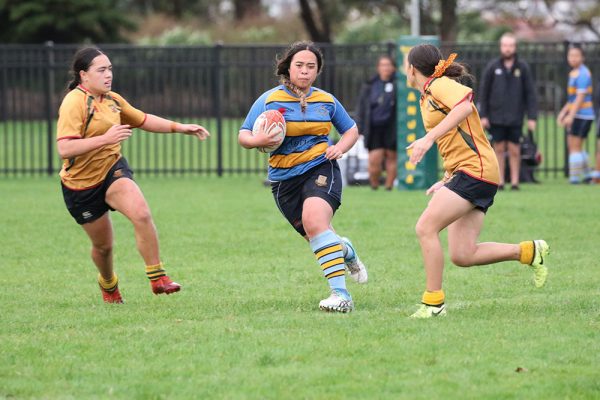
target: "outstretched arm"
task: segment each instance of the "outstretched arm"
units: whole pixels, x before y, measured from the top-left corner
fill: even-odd
[[[140,127],[142,129],[153,132],[162,133],[181,133],[195,136],[200,140],[204,140],[211,135],[203,126],[192,124],[185,124],[165,119],[151,114],[147,114],[145,121]]]

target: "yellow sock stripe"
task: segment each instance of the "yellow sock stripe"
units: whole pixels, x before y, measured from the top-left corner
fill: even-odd
[[[533,262],[535,250],[533,241],[525,241],[520,243],[520,263],[525,264],[529,265]]]
[[[339,276],[341,276],[345,274],[345,270],[344,269],[340,269],[342,270],[335,271],[325,276],[328,279],[333,278]]]
[[[148,274],[148,272],[154,272],[152,271],[163,269],[163,266],[162,261],[161,263],[154,265],[146,265],[145,270]]]
[[[337,244],[337,245],[332,246],[319,251],[320,252],[315,253],[317,258],[318,259],[324,256],[332,253],[338,251],[342,251],[342,247],[341,244]]]
[[[340,257],[335,259],[334,259],[327,262],[321,265],[322,269],[323,270],[324,270],[335,265],[339,265],[337,264],[343,265],[344,263],[344,259]]]
[[[98,278],[98,282],[101,287],[106,291],[110,292],[115,290],[114,289],[118,286],[118,279],[117,275],[113,273],[113,277],[109,280],[108,281],[103,278],[99,273]]]
[[[146,273],[147,277],[151,280],[155,280],[160,278],[161,277],[166,275],[165,271],[164,270],[160,270],[152,273]]]
[[[423,293],[422,302],[423,304],[432,305],[439,305],[444,303],[445,299],[445,295],[442,289],[438,291],[426,291]]]

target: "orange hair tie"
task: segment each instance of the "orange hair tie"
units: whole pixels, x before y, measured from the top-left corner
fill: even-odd
[[[440,60],[435,68],[434,72],[433,77],[438,78],[442,76],[447,68],[453,63],[457,56],[457,53],[453,53],[451,54],[450,54],[447,60]]]

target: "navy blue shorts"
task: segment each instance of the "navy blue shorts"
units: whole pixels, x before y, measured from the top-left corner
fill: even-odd
[[[588,136],[593,120],[590,120],[575,118],[568,133],[570,135],[579,137],[584,139]]]
[[[388,124],[383,126],[370,126],[370,131],[366,138],[365,147],[369,150],[385,149],[388,150],[397,151],[397,138],[395,134],[395,130],[393,124]]]
[[[513,143],[518,144],[522,135],[522,126],[512,126],[494,125],[490,125],[489,131],[492,136],[492,140],[495,142],[499,142],[508,141]]]
[[[64,200],[68,210],[77,223],[81,225],[96,220],[101,217],[109,210],[115,211],[105,202],[106,193],[111,184],[121,178],[133,179],[133,172],[130,168],[125,158],[121,157],[108,172],[104,181],[96,187],[84,190],[72,190],[66,187],[61,183]]]
[[[302,223],[302,216],[303,204],[306,199],[310,197],[318,197],[324,199],[331,207],[334,214],[341,204],[342,184],[341,173],[337,161],[333,160],[329,160],[316,166],[299,176],[287,180],[274,182],[271,183],[272,192],[276,203],[280,211],[288,221],[301,236],[307,236]]]
[[[472,177],[462,171],[458,171],[453,176],[444,186],[451,190],[470,202],[478,209],[486,213],[488,208],[492,206],[495,194],[497,194],[498,186]]]

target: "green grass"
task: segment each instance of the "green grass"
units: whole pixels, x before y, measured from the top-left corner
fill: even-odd
[[[317,302],[328,294],[327,285],[307,244],[286,224],[259,177],[215,178],[172,177],[139,179],[153,212],[160,233],[162,257],[171,276],[184,285],[183,292],[170,296],[152,296],[128,221],[114,212],[115,262],[126,305],[103,305],[89,254],[89,240],[64,209],[57,178],[0,179],[2,229],[0,234],[1,284],[0,398],[241,399],[316,399],[333,398],[392,399],[471,398],[475,399],[594,398],[600,395],[600,301],[598,283],[597,241],[600,234],[598,190],[596,186],[572,187],[561,181],[549,181],[539,185],[524,185],[520,193],[501,192],[487,216],[481,240],[510,242],[543,237],[551,245],[550,274],[546,288],[534,289],[529,270],[514,262],[462,270],[447,263],[444,283],[450,312],[445,319],[415,321],[407,318],[419,301],[424,285],[424,273],[413,226],[428,199],[422,192],[373,192],[365,188],[345,188],[343,205],[333,221],[339,233],[350,236],[369,269],[370,281],[365,287],[349,283],[357,308],[350,316],[320,313]]]

